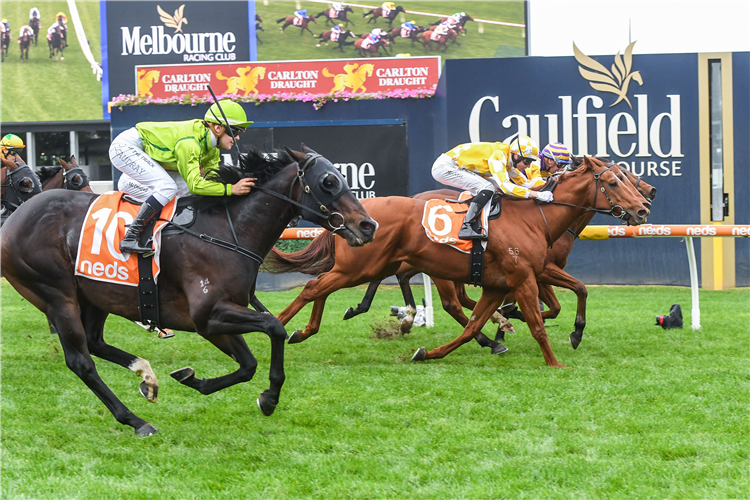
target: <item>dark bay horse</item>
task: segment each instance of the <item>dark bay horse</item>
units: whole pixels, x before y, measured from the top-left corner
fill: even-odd
[[[33,42],[35,46],[38,44],[38,36],[41,26],[39,18],[33,17],[29,19],[29,25],[32,29],[34,33],[34,37]]]
[[[19,45],[21,54],[20,55],[21,60],[28,60],[29,48],[32,42],[33,32],[25,31],[21,37],[18,40]]]
[[[345,22],[348,27],[349,22],[354,26],[356,26],[354,22],[347,17],[347,13],[354,13],[352,7],[347,5],[343,10],[339,12],[332,8],[327,9],[314,16],[316,19],[325,16],[326,18],[326,25],[328,25],[329,21],[335,24],[341,21]]]
[[[11,30],[4,30],[0,36],[0,60],[4,61],[5,57],[7,57],[8,52],[11,38]]]
[[[368,20],[368,24],[372,22],[377,22],[377,18],[383,17],[383,8],[376,8],[364,13],[363,12],[363,17],[367,17],[369,15],[373,15]],[[397,16],[401,12],[406,12],[402,6],[397,6],[389,12],[388,16],[383,18],[388,20],[390,28],[393,23]]]
[[[64,40],[62,28],[58,25],[53,33],[49,33],[47,36],[48,38],[48,44],[50,51],[50,58],[54,57],[58,60],[64,60]]]
[[[585,158],[583,165],[574,171],[561,174],[556,188],[554,202],[542,205],[532,200],[519,200],[503,204],[503,216],[490,222],[489,241],[484,256],[484,271],[482,277],[482,294],[463,333],[451,343],[431,351],[419,348],[412,359],[418,361],[444,357],[457,347],[475,338],[509,293],[514,293],[528,324],[532,335],[539,344],[548,366],[561,367],[550,347],[539,309],[537,278],[542,272],[548,247],[563,234],[569,226],[589,209],[627,219],[630,224],[642,224],[649,212],[640,195],[630,182],[622,182],[612,171],[612,164],[607,165],[597,159]],[[317,332],[327,296],[336,290],[391,276],[405,262],[418,271],[447,281],[468,283],[470,257],[447,246],[435,243],[428,239],[421,227],[425,201],[409,198],[389,197],[363,200],[363,204],[379,223],[378,237],[371,245],[353,251],[328,238],[328,245],[317,244],[317,251],[307,263],[299,256],[294,263],[285,261],[285,254],[274,250],[268,260],[270,268],[318,267],[326,273],[307,284],[297,299],[279,314],[279,320],[285,325],[309,302],[315,302],[309,323],[298,337],[301,342]]]
[[[291,151],[270,155],[253,150],[241,156],[240,167],[221,166],[213,178],[232,185],[245,176],[258,178],[250,196],[197,197],[196,221],[189,232],[162,237],[161,271],[158,286],[162,326],[197,332],[239,364],[238,371],[216,378],[198,379],[190,366],[171,373],[179,382],[206,395],[253,378],[258,364],[241,335],[250,332],[265,332],[271,340],[270,386],[256,401],[264,415],[271,415],[277,405],[284,380],[284,346],[287,332],[275,317],[248,309],[249,298],[254,295],[256,276],[261,262],[292,218],[300,215],[334,232],[353,245],[362,245],[372,240],[377,226],[351,193],[343,177],[328,160],[305,147],[305,154]],[[25,298],[48,316],[57,329],[68,367],[98,396],[120,423],[133,427],[137,435],[151,435],[157,431],[151,424],[133,414],[100,379],[91,356],[96,356],[128,368],[143,378],[141,393],[152,402],[158,396],[158,381],[148,361],[106,344],[103,337],[104,322],[110,313],[134,320],[139,320],[137,289],[74,276],[78,242],[87,210],[97,196],[87,193],[53,189],[32,198],[11,215],[2,231],[0,262],[3,277]],[[209,243],[218,239],[223,245]]]
[[[343,52],[343,47],[347,45],[353,45],[355,42],[347,41],[348,38],[356,38],[358,36],[351,31],[344,31],[339,34],[337,39],[335,40],[332,39],[332,30],[325,30],[319,37],[321,42],[316,46],[320,46],[324,41],[328,46],[328,42],[333,41],[338,44],[338,47],[341,52]]]
[[[76,191],[93,192],[90,186],[88,177],[76,160],[75,156],[71,156],[69,163],[61,158],[59,160],[62,166],[40,167],[36,172],[41,182],[44,191],[52,189],[66,189]]]
[[[547,252],[543,272],[538,276],[539,298],[550,308],[541,314],[543,320],[557,318],[561,309],[552,286],[567,288],[577,295],[577,312],[575,322],[575,331],[570,334],[571,345],[575,348],[579,347],[586,323],[586,312],[587,290],[584,284],[563,270],[576,238],[596,214],[588,211],[572,224]],[[456,318],[455,311],[461,307],[473,309],[477,303],[468,296],[463,283],[456,282],[454,291],[439,280],[434,280],[444,309]],[[409,312],[402,322],[402,330],[413,322],[416,311],[416,304],[409,285],[409,280],[419,273],[406,264],[402,265],[396,274]],[[642,196],[647,200],[645,204],[650,211],[650,203],[656,198],[656,189],[626,169],[613,166],[612,171],[623,181],[630,181]],[[363,299],[355,308],[349,308],[346,313],[344,319],[348,319],[369,310],[380,281],[375,281],[370,283]],[[413,198],[426,200],[437,198],[457,198],[458,193],[451,190],[437,190],[418,194]],[[500,311],[512,318],[524,320],[523,316],[511,302],[506,301],[507,306],[501,307]],[[511,331],[507,328],[500,328],[494,341],[504,340],[504,332]],[[487,340],[482,339],[480,334],[477,338],[481,345],[493,347],[493,351],[498,349]],[[576,165],[581,165],[582,159],[575,158]]]
[[[454,28],[458,32],[462,33],[464,36],[466,33],[465,25],[467,21],[476,21],[469,15],[464,13],[459,19]],[[436,26],[445,22],[448,21],[449,17],[444,17],[432,24],[432,26]]]
[[[389,33],[391,40],[395,43],[396,39],[402,38],[405,39],[410,39],[413,46],[414,42],[419,41],[419,34],[427,30],[423,27],[418,26],[413,30],[409,30],[409,35],[405,37],[403,33],[404,28],[400,27],[393,28]]]
[[[286,18],[282,18],[277,20],[277,24],[283,22],[284,22],[283,26],[279,28],[284,31],[286,27],[292,25],[297,26],[301,28],[301,35],[303,35],[305,30],[309,31],[315,38],[315,34],[309,29],[308,24],[312,22],[317,24],[317,22],[313,16],[308,16],[307,18],[301,19],[294,16],[287,16]],[[295,24],[295,20],[298,20],[299,24]]]

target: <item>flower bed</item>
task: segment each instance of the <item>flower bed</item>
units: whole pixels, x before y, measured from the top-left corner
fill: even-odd
[[[362,93],[338,92],[327,94],[297,94],[291,93],[269,94],[261,94],[250,96],[243,96],[236,94],[226,94],[218,96],[219,99],[229,98],[238,103],[254,103],[258,105],[268,102],[311,102],[316,110],[321,108],[328,102],[334,102],[354,100],[399,99],[417,99],[430,98],[435,95],[435,90],[398,90],[374,93]],[[148,96],[125,94],[121,94],[113,99],[110,103],[111,107],[154,105],[176,104],[189,105],[193,106],[206,103],[213,103],[214,99],[210,95],[198,96],[191,94],[186,94],[169,98],[152,98]]]

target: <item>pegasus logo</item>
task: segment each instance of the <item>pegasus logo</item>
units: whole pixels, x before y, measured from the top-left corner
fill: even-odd
[[[573,46],[575,57],[579,64],[579,72],[595,90],[617,94],[618,98],[610,107],[614,106],[624,99],[632,110],[632,105],[626,96],[631,79],[636,81],[640,85],[644,85],[639,70],[631,73],[633,45],[637,42],[632,42],[626,49],[623,57],[617,53],[610,71],[598,62],[582,53],[574,43]]]
[[[179,8],[175,10],[174,16],[171,16],[157,5],[157,10],[160,16],[160,20],[168,27],[175,28],[175,33],[182,31],[182,24],[188,24],[188,20],[183,16],[183,13],[185,5],[183,3]]]

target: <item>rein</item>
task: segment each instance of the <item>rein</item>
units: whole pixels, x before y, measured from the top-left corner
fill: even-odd
[[[610,210],[598,209],[591,207],[587,207],[561,202],[550,201],[550,204],[579,208],[601,214],[608,215],[625,221],[626,214],[629,218],[629,214],[623,208],[613,203],[603,185],[600,178],[605,172],[610,170],[615,163],[611,162],[598,174],[592,171],[595,180],[595,193],[593,205],[596,205],[596,198],[599,190],[603,192],[609,203],[612,208]],[[547,232],[548,248],[552,248],[553,241],[550,228],[540,202],[536,202],[545,224]],[[556,177],[553,184],[546,186],[541,190],[553,192],[556,187],[559,180]],[[616,208],[620,208],[620,216],[614,214]],[[569,229],[566,231],[573,234],[574,238],[578,236]],[[600,189],[596,189],[597,184]]]
[[[218,238],[213,237],[204,233],[198,233],[189,229],[186,227],[169,220],[159,218],[158,220],[165,222],[181,230],[206,242],[238,253],[255,261],[260,265],[264,262],[263,258],[257,254],[251,251],[239,246],[239,242],[231,217],[229,210],[228,205],[224,203],[229,224],[232,235],[235,242],[234,244]]]

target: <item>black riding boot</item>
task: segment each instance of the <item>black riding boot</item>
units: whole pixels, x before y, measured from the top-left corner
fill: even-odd
[[[145,226],[148,225],[155,216],[159,215],[163,206],[158,203],[152,195],[143,203],[134,221],[129,225],[126,233],[123,239],[120,243],[119,249],[123,253],[129,252],[134,253],[146,253],[154,251],[151,247],[147,246],[141,247],[139,244],[139,240]]]
[[[463,223],[458,235],[460,239],[467,240],[478,239],[485,240],[489,239],[486,232],[482,233],[482,228],[480,220],[481,212],[484,207],[494,194],[492,190],[482,190],[471,200]]]

